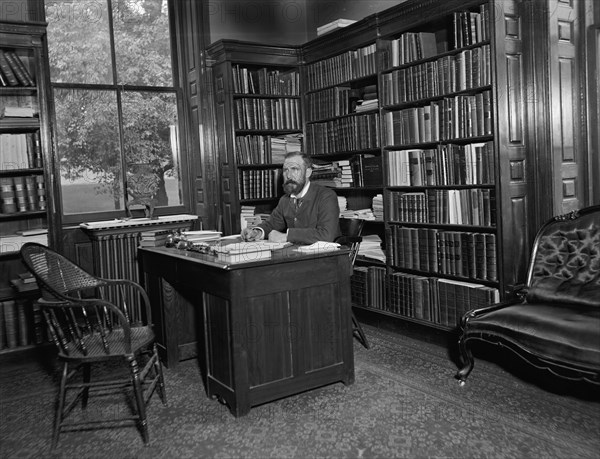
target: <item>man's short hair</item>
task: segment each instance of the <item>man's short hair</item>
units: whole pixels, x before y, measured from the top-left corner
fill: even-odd
[[[303,152],[299,151],[288,152],[284,157],[284,161],[289,158],[294,157],[301,157],[306,168],[312,168],[312,163],[313,165],[312,159],[309,155]]]

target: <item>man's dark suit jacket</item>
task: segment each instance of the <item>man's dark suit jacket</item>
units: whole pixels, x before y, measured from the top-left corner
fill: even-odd
[[[289,195],[282,196],[268,220],[259,225],[264,231],[266,240],[272,229],[282,232],[288,231],[288,241],[297,244],[311,244],[317,241],[332,241],[340,235],[339,222],[339,208],[337,194],[332,190],[311,182],[307,194],[301,199],[297,209],[293,204]]]

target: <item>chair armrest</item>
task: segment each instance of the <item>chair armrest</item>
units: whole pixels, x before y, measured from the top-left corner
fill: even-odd
[[[460,325],[463,330],[467,324],[470,319],[475,318],[483,314],[499,310],[512,305],[521,303],[521,299],[512,299],[504,302],[496,303],[486,306],[468,311],[461,317]]]

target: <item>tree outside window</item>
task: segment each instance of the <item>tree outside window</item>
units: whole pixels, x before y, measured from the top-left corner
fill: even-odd
[[[142,164],[155,175],[158,186],[155,198],[158,207],[181,207],[183,203],[180,170],[178,103],[178,90],[174,86],[167,0],[72,0],[50,1],[46,0],[50,70],[56,114],[56,136],[60,173],[63,208],[65,215],[79,216],[83,213],[123,213],[128,195],[128,179]]]

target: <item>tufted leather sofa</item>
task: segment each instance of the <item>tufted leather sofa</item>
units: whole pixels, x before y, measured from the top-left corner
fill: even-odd
[[[456,374],[462,386],[474,366],[474,360],[470,348],[472,341],[479,340],[503,346],[513,351],[535,367],[550,371],[560,377],[600,384],[600,206],[593,206],[566,215],[555,217],[543,225],[536,235],[525,288],[518,293],[517,299],[469,311],[461,318],[461,335],[459,341],[459,350],[463,365]]]

